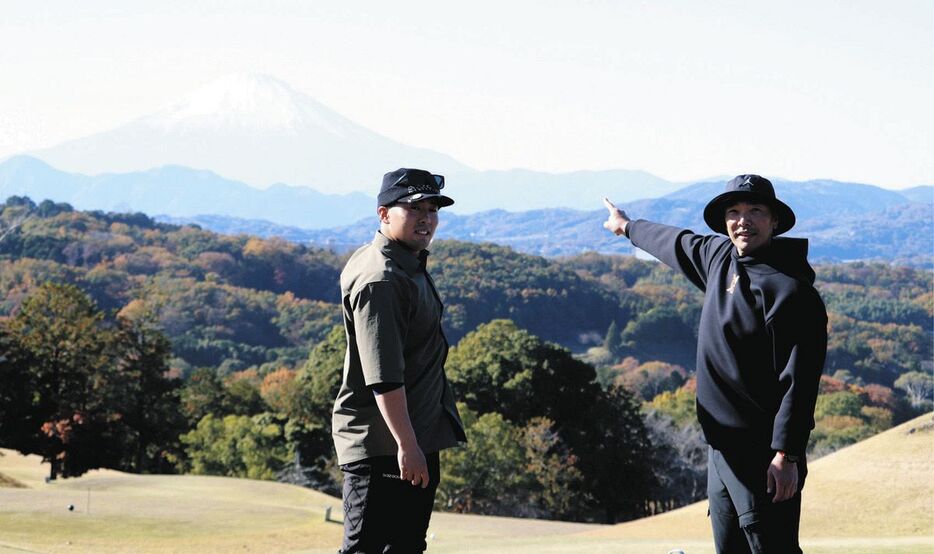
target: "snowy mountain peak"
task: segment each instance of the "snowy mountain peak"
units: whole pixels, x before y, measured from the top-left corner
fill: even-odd
[[[223,76],[186,95],[180,100],[150,116],[144,118],[143,122],[164,132],[198,128],[223,129],[227,128],[287,132],[295,132],[307,127],[315,127],[340,137],[345,137],[351,134],[368,134],[366,130],[337,114],[308,96],[298,92],[285,83],[269,75],[245,73],[236,73]]]
[[[87,173],[141,171],[170,164],[210,170],[225,177],[261,187],[277,182],[314,187],[318,191],[330,193],[361,191],[372,194],[374,185],[386,171],[400,167],[425,167],[441,173],[470,172],[469,168],[440,153],[404,145],[365,128],[272,76],[252,74],[232,74],[214,80],[155,113],[141,117],[110,131],[70,141],[35,153],[41,159],[65,170]]]
[[[173,115],[180,117],[206,115],[223,111],[240,114],[256,112],[270,106],[283,107],[295,107],[298,103],[297,94],[286,84],[267,75],[238,73],[221,77],[188,94],[174,105]]]

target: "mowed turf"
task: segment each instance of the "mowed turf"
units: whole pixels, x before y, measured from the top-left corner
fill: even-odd
[[[927,414],[811,463],[804,491],[801,536],[808,552],[915,552],[934,553],[934,414]],[[700,502],[665,514],[592,531],[587,535],[623,539],[658,539],[668,537],[711,541],[706,502]]]
[[[341,525],[324,521],[325,506],[333,507],[335,520],[340,518],[340,500],[308,489],[269,482],[198,476],[140,476],[105,470],[93,471],[82,477],[45,484],[48,467],[35,457],[0,449],[0,545],[0,553],[15,552],[195,552],[201,554],[239,552],[271,552],[334,553],[340,543]],[[812,463],[805,492],[802,534],[805,552],[817,554],[934,554],[934,415],[929,414]],[[429,553],[568,553],[601,552],[625,554],[665,553],[678,547],[689,554],[713,554],[704,501],[666,514],[614,526],[606,526],[436,513],[431,521]]]
[[[24,457],[4,450],[6,455],[0,459],[0,472],[29,487],[0,489],[0,546],[38,552],[272,552],[333,545],[341,533],[336,524],[324,522],[324,506],[339,506],[337,499],[306,489],[270,482],[195,476],[139,476],[104,470],[94,471],[78,479],[66,479],[53,484],[42,481],[49,466],[40,464],[35,456]]]

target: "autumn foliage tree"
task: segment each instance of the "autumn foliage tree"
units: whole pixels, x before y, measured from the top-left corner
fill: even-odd
[[[36,289],[24,302],[18,313],[5,323],[4,379],[11,383],[21,411],[2,421],[0,437],[4,444],[25,453],[41,455],[51,465],[50,477],[81,475],[89,469],[107,467],[138,471],[151,470],[150,458],[159,456],[157,443],[171,442],[174,429],[165,416],[176,411],[172,398],[173,384],[167,380],[167,342],[156,330],[135,327],[129,322],[108,322],[81,290],[71,285],[47,283]]]
[[[21,420],[13,424],[27,431],[13,447],[25,453],[40,454],[51,466],[51,477],[79,475],[97,464],[116,464],[116,459],[107,459],[107,447],[94,448],[86,442],[97,442],[103,438],[106,408],[103,404],[102,388],[109,381],[108,354],[109,333],[103,324],[103,317],[80,290],[70,285],[46,284],[37,289],[23,304],[22,309],[7,325],[11,339],[17,343],[17,365],[26,390],[33,400]]]

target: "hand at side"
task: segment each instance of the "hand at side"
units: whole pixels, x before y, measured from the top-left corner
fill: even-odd
[[[429,480],[428,468],[425,456],[418,444],[408,413],[406,396],[404,386],[385,393],[374,393],[377,406],[383,418],[386,422],[398,446],[397,459],[400,470],[400,478],[411,483],[415,486],[427,487]]]
[[[774,494],[772,502],[777,503],[790,499],[796,494],[798,487],[798,471],[797,464],[789,461],[780,453],[776,453],[771,462],[767,471],[768,486],[767,491]]]

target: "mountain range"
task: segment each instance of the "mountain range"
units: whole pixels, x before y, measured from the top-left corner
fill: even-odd
[[[810,258],[815,261],[832,262],[867,260],[919,267],[934,267],[934,186],[917,187],[904,194],[867,185],[826,181],[793,182],[775,181],[778,196],[792,206],[797,215],[797,223],[787,236],[807,237],[810,242]],[[443,213],[435,238],[504,244],[523,252],[548,256],[573,255],[588,251],[624,254],[636,253],[629,242],[610,235],[601,226],[607,215],[605,209],[587,211],[552,208],[517,212],[494,210],[473,214]],[[219,216],[177,218],[162,215],[156,219],[177,224],[194,223],[213,231],[230,234],[246,233],[269,237],[278,236],[294,241],[345,251],[353,249],[370,240],[377,227],[375,216],[371,215],[353,224],[329,229],[305,229],[272,224],[267,221],[248,220]],[[703,232],[709,232],[701,217],[706,201],[723,189],[723,181],[695,184],[663,197],[619,204],[632,218],[642,218]]]
[[[374,213],[375,197],[361,193],[327,194],[305,187],[276,184],[262,190],[208,171],[173,165],[135,172],[86,175],[61,171],[36,158],[18,155],[0,164],[0,198],[22,194],[39,201],[46,199],[69,203],[80,209],[112,211],[137,211],[177,218],[212,216],[215,225],[225,216],[252,222],[236,226],[270,225],[306,229],[324,229],[347,226]],[[600,208],[602,196],[608,196],[615,202],[629,205],[635,216],[642,214],[675,224],[702,229],[698,199],[711,198],[724,188],[724,178],[681,187],[638,171],[579,172],[563,175],[550,175],[518,170],[510,172],[483,172],[488,184],[464,189],[455,196],[458,202],[448,211],[462,215],[483,213],[492,209],[513,213],[546,210],[585,212]],[[794,208],[800,220],[873,212],[911,202],[925,203],[934,210],[934,186],[922,186],[897,192],[869,185],[826,180],[797,182],[774,179],[779,196]],[[610,181],[643,183],[624,187],[605,184]],[[496,239],[496,232],[482,229],[475,232]],[[457,209],[466,202],[473,210]],[[514,233],[504,229],[503,237],[509,238]]]
[[[0,164],[0,197],[5,198],[13,195],[28,196],[38,202],[45,199],[69,203],[77,209],[168,214],[182,218],[205,214],[223,214],[230,217],[269,220],[279,224],[310,228],[325,228],[347,224],[375,211],[375,199],[359,193],[327,195],[308,188],[277,184],[263,190],[221,177],[207,170],[195,170],[180,166],[168,166],[132,173],[109,173],[92,176],[60,171],[37,159],[27,156],[16,156]]]
[[[506,205],[515,210],[565,206],[585,210],[582,199],[607,193],[622,199],[657,196],[681,187],[644,172],[624,170],[588,171],[554,174],[526,170],[478,171],[442,153],[402,144],[365,128],[281,81],[267,75],[235,74],[222,77],[152,113],[138,118],[112,130],[65,142],[53,147],[26,153],[64,171],[92,175],[103,173],[126,175],[128,180],[139,173],[166,166],[181,166],[213,172],[224,179],[263,189],[279,182],[328,194],[362,193],[375,197],[383,173],[401,167],[418,167],[445,175],[457,202],[455,211],[469,213]],[[203,185],[204,178],[186,180],[176,172],[176,187]],[[527,186],[536,186],[536,194],[529,194]]]
[[[309,188],[278,184],[263,190],[207,172],[175,165],[124,174],[113,173],[90,176],[60,171],[35,158],[20,155],[0,164],[0,199],[15,195],[70,203],[76,208],[123,212],[140,211],[174,223],[195,223],[217,232],[276,236],[346,252],[370,239],[375,228],[375,199],[362,193],[324,194]],[[825,180],[798,182],[774,180],[778,196],[794,209],[799,221],[790,234],[810,237],[812,259],[831,261],[878,260],[922,267],[934,266],[934,187],[924,186],[897,192],[869,185]],[[524,252],[549,256],[571,255],[590,250],[606,253],[632,253],[629,243],[609,235],[600,227],[606,212],[602,209],[549,208],[523,209],[529,203],[500,204],[505,208],[466,214],[446,210],[436,237],[504,244]],[[723,190],[723,179],[692,184],[660,197],[628,201],[611,196],[631,217],[648,219],[704,232],[706,227],[700,216],[707,200]],[[579,205],[599,206],[601,195],[598,183],[586,183],[578,189],[570,188]],[[549,189],[530,185],[521,188],[500,187],[520,195]],[[490,203],[497,206],[505,194],[490,197]]]
[[[722,190],[726,176],[693,183],[674,183],[638,170],[585,171],[555,174],[527,170],[477,171],[445,154],[398,143],[347,118],[273,77],[240,73],[221,78],[156,111],[108,131],[0,162],[0,199],[14,194],[69,203],[80,209],[158,214],[165,221],[196,222],[215,231],[277,235],[345,250],[367,240],[372,232],[376,193],[382,172],[399,167],[422,167],[447,175],[447,192],[457,203],[446,211],[437,237],[502,243],[530,253],[560,255],[584,251],[629,252],[630,246],[603,232],[601,198],[606,195],[632,215],[698,230],[706,229],[700,217],[704,202]],[[773,178],[779,196],[795,209],[799,223],[792,232],[812,237],[812,254],[829,259],[879,259],[927,266],[932,256],[934,187],[924,186],[895,192],[866,184],[821,180],[795,182]]]

